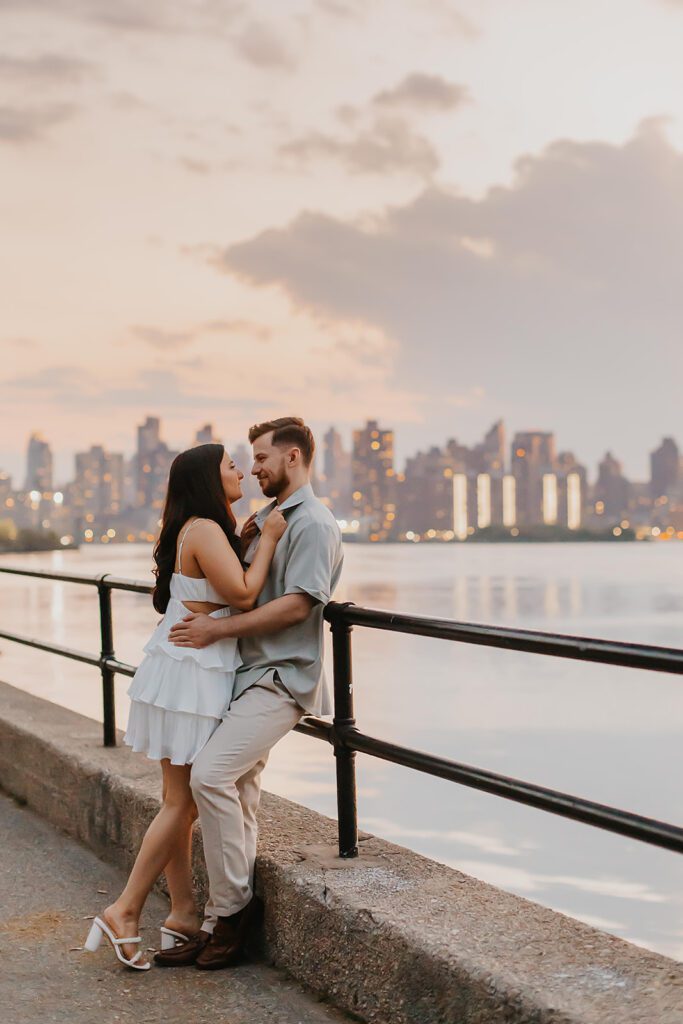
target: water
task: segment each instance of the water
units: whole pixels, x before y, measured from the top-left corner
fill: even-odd
[[[680,822],[681,734],[683,686],[679,677],[579,663],[356,628],[353,635],[357,717],[363,731],[458,760],[676,823]],[[670,956],[683,959],[683,858],[358,754],[359,816],[361,827],[518,894]],[[347,546],[345,571],[335,599],[401,611],[679,647],[683,645],[683,544],[617,545]],[[94,652],[98,650],[98,604],[91,588],[1,577],[0,616],[4,628]],[[99,673],[89,667],[7,643],[0,644],[0,676],[13,685],[100,719]],[[293,733],[274,749],[263,780],[266,788],[335,816],[334,764],[328,745]],[[149,578],[150,552],[144,547],[94,546],[73,552],[4,557],[7,564]],[[157,618],[147,597],[114,593],[115,644],[118,657],[135,664]],[[126,679],[116,681],[119,726],[127,721]]]

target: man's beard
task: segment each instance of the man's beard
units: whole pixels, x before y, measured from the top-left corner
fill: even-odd
[[[261,489],[264,496],[271,498],[275,497],[284,490],[288,483],[287,473],[283,472],[277,478],[271,479],[267,479]]]

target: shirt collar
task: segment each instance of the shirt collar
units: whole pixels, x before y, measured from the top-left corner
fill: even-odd
[[[305,484],[290,495],[279,507],[280,511],[284,512],[300,504],[309,498],[315,496],[311,484]],[[272,510],[278,505],[275,500],[259,510],[256,516],[255,521],[260,531],[265,520]]]
[[[314,496],[314,492],[310,483],[304,485],[291,494],[279,507],[281,512],[283,512],[300,504],[307,499]]]

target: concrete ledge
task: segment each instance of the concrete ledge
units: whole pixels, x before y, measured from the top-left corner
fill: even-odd
[[[403,1024],[679,1024],[683,1019],[683,966],[469,877],[373,836],[364,838],[360,860],[343,864],[334,857],[335,822],[298,805],[264,792],[261,805],[257,887],[267,907],[261,944],[266,956],[338,1006],[372,1022]],[[0,683],[0,786],[108,860],[128,868],[148,822],[158,808],[159,780],[156,766],[122,748],[107,750],[101,746],[101,727],[93,721]],[[199,892],[205,891],[205,875],[198,842],[195,861]]]

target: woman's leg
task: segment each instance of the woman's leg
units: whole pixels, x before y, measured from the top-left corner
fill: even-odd
[[[149,826],[123,892],[104,912],[105,918],[119,936],[136,935],[140,916],[147,897],[160,874],[166,869],[170,889],[173,885],[172,904],[183,917],[187,914],[188,902],[191,897],[191,877],[189,855],[189,846],[192,827],[197,812],[189,785],[190,765],[171,765],[169,759],[162,759],[161,764],[163,776],[162,807]],[[124,955],[131,956],[135,951],[135,947],[123,947]],[[167,872],[170,863],[170,878]],[[176,898],[173,903],[173,892]]]
[[[192,816],[189,828],[186,833],[178,835],[178,839],[165,866],[164,871],[171,901],[170,911],[165,921],[165,926],[188,936],[194,935],[200,927],[194,895],[192,873],[192,825],[198,815],[196,806],[192,800]]]

